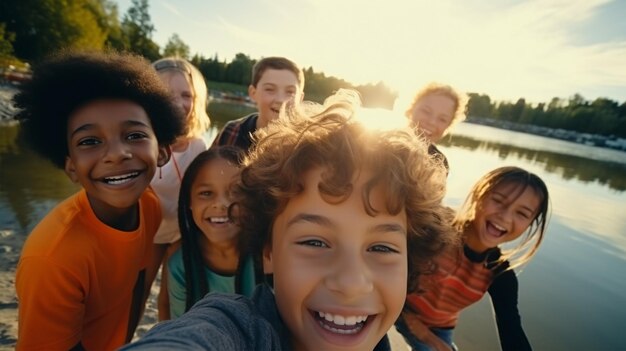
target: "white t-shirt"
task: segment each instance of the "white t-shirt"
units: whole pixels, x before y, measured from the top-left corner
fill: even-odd
[[[162,221],[154,238],[154,243],[159,244],[166,244],[174,242],[180,239],[180,232],[178,224],[178,204],[179,192],[183,175],[185,171],[198,154],[206,150],[207,147],[203,138],[190,139],[186,149],[181,152],[172,152],[171,158],[164,166],[157,170],[151,182],[151,186],[159,198],[162,212]]]

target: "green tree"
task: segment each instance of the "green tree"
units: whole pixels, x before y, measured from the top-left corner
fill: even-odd
[[[244,85],[248,86],[251,82],[251,76],[252,68],[255,62],[256,62],[246,55],[242,53],[238,53],[232,61],[227,65],[226,69],[225,78],[227,82]]]
[[[129,44],[128,39],[123,31],[121,26],[117,4],[111,0],[101,0],[104,8],[103,25],[108,30],[105,45],[110,48],[120,51],[125,51],[129,49]]]
[[[122,24],[122,30],[125,36],[128,40],[128,47],[129,51],[136,53],[145,57],[151,61],[154,61],[160,58],[160,47],[151,39],[154,28],[148,11],[149,7],[147,0],[132,0],[132,4],[125,15]]]
[[[10,32],[6,31],[6,23],[0,23],[0,69],[9,65],[15,60],[13,47],[13,43],[15,39],[15,34]]]
[[[164,48],[163,52],[163,56],[175,56],[183,58],[188,60],[190,51],[189,46],[180,38],[178,34],[174,33],[168,40]]]
[[[194,56],[191,61],[200,71],[202,73],[206,80],[221,82],[225,82],[225,75],[227,63],[225,62],[220,62],[217,53],[213,58],[207,59],[201,56],[197,55]]]
[[[469,98],[467,110],[467,115],[470,117],[475,117],[488,118],[492,117],[494,107],[489,96],[485,94],[469,93]]]
[[[14,51],[17,57],[27,60],[38,60],[61,48],[88,49],[102,49],[107,36],[107,29],[102,26],[103,22],[101,17],[104,11],[101,1],[95,0],[3,0],[0,9],[0,23],[5,23],[7,32],[15,33]]]

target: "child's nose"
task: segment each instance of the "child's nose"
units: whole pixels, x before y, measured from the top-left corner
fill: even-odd
[[[292,95],[285,92],[278,92],[275,97],[276,97],[276,101],[280,102],[282,102],[280,103],[289,101],[292,97]]]
[[[328,275],[326,282],[327,287],[331,290],[342,295],[349,296],[358,296],[372,291],[373,285],[368,267],[360,254],[357,253],[353,254],[337,254],[340,256],[332,266],[333,271]]]
[[[109,141],[107,144],[106,153],[104,159],[107,162],[119,162],[119,161],[132,158],[132,154],[127,146],[121,141]]]

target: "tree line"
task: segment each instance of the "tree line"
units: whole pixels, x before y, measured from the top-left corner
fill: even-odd
[[[501,121],[558,129],[570,130],[576,132],[626,138],[626,101],[622,103],[606,98],[600,97],[592,101],[587,100],[578,93],[567,99],[555,97],[548,103],[539,103],[535,105],[526,102],[524,98],[518,99],[515,103],[507,102],[493,102],[487,94],[469,93],[468,114],[470,121],[472,117],[486,118]]]
[[[257,61],[240,52],[229,62],[219,60],[217,56],[206,58],[198,54],[190,58],[190,47],[174,32],[162,49],[152,38],[155,28],[151,21],[148,0],[134,0],[125,14],[120,19],[117,4],[111,0],[3,0],[0,4],[0,68],[9,66],[24,67],[26,62],[35,63],[58,49],[65,48],[93,50],[113,49],[119,51],[136,53],[151,61],[167,56],[178,56],[188,59],[199,68],[207,80],[238,84],[246,86],[250,83],[252,66]],[[305,79],[305,94],[308,99],[320,102],[339,88],[349,88],[360,91],[365,107],[382,107],[391,109],[398,94],[381,81],[376,84],[354,85],[336,77],[326,76],[321,72],[315,72],[312,66],[304,69]]]
[[[256,60],[240,52],[229,62],[219,59],[217,54],[212,57],[205,57],[200,54],[191,55],[190,47],[174,32],[162,49],[152,38],[155,29],[150,17],[148,0],[133,0],[127,12],[120,17],[117,5],[113,0],[1,0],[0,5],[0,70],[9,66],[24,67],[27,63],[35,63],[60,48],[100,50],[111,49],[139,54],[151,61],[167,56],[175,55],[188,59],[198,67],[208,81],[232,83],[244,86],[249,86],[251,69]],[[468,116],[598,134],[626,137],[626,102],[621,104],[606,98],[600,98],[589,102],[577,94],[568,99],[554,98],[548,103],[530,104],[520,97],[515,103],[491,101],[487,94],[469,93]],[[305,95],[307,99],[320,102],[339,88],[350,88],[359,90],[365,107],[392,108],[398,94],[382,82],[356,86],[342,79],[324,74],[309,67],[304,69],[305,81]]]

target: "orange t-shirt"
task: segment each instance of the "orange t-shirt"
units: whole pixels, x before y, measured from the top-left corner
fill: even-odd
[[[140,271],[145,269],[150,254],[154,235],[161,220],[160,206],[156,195],[149,188],[139,200],[140,219],[138,228],[130,232],[120,231],[103,224],[93,213],[84,190],[68,198],[52,210],[32,231],[23,248],[16,272],[16,289],[18,300],[18,334],[17,349],[67,350],[80,342],[87,350],[107,350],[116,349],[125,343],[132,301],[132,293]]]

